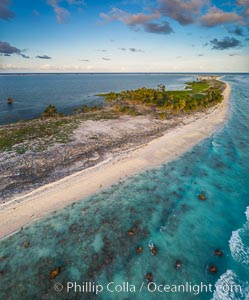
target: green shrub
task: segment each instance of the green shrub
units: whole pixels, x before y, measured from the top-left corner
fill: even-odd
[[[57,110],[55,106],[50,104],[44,111],[42,114],[42,117],[45,118],[52,118],[57,116],[58,114],[57,115]]]
[[[165,120],[167,116],[166,112],[161,112],[159,115],[159,116],[161,120]]]

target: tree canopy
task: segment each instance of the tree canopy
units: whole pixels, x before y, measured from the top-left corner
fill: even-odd
[[[192,82],[188,82],[185,90],[173,91],[167,91],[165,85],[159,84],[156,89],[143,87],[135,90],[128,90],[117,93],[111,92],[105,95],[105,102],[115,107],[115,110],[124,111],[130,108],[137,109],[153,109],[159,112],[167,114],[177,114],[181,112],[188,112],[210,107],[221,102],[223,98],[221,88],[214,85],[206,81],[196,81]]]

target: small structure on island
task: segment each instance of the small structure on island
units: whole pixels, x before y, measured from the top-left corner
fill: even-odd
[[[10,105],[15,101],[13,99],[9,97],[7,100],[7,104]]]
[[[207,80],[217,80],[218,76],[212,75],[201,75],[197,77],[197,81],[201,82]]]

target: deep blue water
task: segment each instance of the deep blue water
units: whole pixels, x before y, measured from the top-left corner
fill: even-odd
[[[174,161],[121,182],[106,190],[55,213],[12,236],[0,242],[0,269],[2,273],[0,280],[0,299],[142,299],[234,299],[249,299],[249,75],[231,75],[223,78],[233,86],[230,107],[230,117],[224,128],[199,144]],[[148,292],[145,278],[146,272],[152,272],[155,285],[168,284],[174,291],[174,285],[181,284],[195,286],[191,292]],[[100,294],[65,292],[67,281],[80,283],[89,281],[103,285],[105,291]],[[106,292],[107,282],[113,282],[117,285],[126,282],[135,286],[136,292]],[[60,274],[53,280],[49,279],[50,271],[57,267],[63,267]],[[198,293],[201,284],[211,285],[211,291]],[[158,255],[151,255],[149,246],[153,243],[158,247]],[[58,282],[62,283],[65,289],[61,292],[56,292],[53,285]],[[210,265],[216,266],[218,273],[212,274],[207,270]],[[135,224],[137,229],[132,237],[127,233]],[[220,249],[224,256],[218,257],[214,255],[214,249]],[[198,196],[201,192],[206,195],[206,201],[199,201]],[[175,267],[177,259],[181,261],[182,267],[179,271]],[[137,254],[136,249],[140,245],[143,249],[142,253]],[[25,242],[30,243],[30,247],[25,248]],[[139,293],[142,282],[144,286]],[[221,284],[225,289],[218,288]]]
[[[97,97],[96,95],[102,93],[107,93],[111,91],[118,92],[122,90],[133,89],[139,88],[144,86],[156,88],[158,84],[162,83],[171,89],[178,89],[183,88],[185,82],[193,80],[196,76],[190,75],[146,74],[38,74],[24,75],[0,75],[0,124],[4,124],[18,121],[22,119],[29,119],[39,117],[44,110],[50,103],[57,107],[58,111],[67,114],[72,113],[74,108],[83,106],[84,104],[91,105],[102,103],[104,97]],[[13,98],[15,102],[11,105],[7,104],[7,97]]]

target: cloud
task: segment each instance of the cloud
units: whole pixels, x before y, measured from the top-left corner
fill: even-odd
[[[8,6],[10,5],[10,0],[0,0],[0,19],[6,20],[7,21],[13,18],[14,18],[15,14],[10,10],[9,10]]]
[[[249,6],[249,1],[247,0],[237,0],[236,3],[237,5],[244,6]]]
[[[69,5],[84,6],[85,6],[85,2],[82,0],[47,0],[47,2],[53,9],[55,13],[57,21],[60,24],[67,22],[71,14],[70,13],[67,9],[60,5],[60,3],[64,3],[63,2]]]
[[[145,52],[141,49],[139,49],[132,47],[130,48],[118,48],[119,50],[124,51],[129,50],[131,52]]]
[[[32,12],[33,16],[39,17],[40,15],[40,14],[37,10],[33,10]]]
[[[56,17],[58,23],[61,24],[66,22],[70,15],[70,12],[66,9],[60,6],[59,6],[58,2],[60,2],[57,0],[49,0],[47,1],[50,6],[52,6],[53,9],[55,13]]]
[[[205,56],[203,54],[198,54],[197,56],[201,57]]]
[[[0,69],[2,70],[11,71],[16,70],[14,71],[20,70],[24,71],[25,70],[29,70],[26,68],[22,68],[12,64],[0,64]]]
[[[26,50],[22,50],[10,45],[10,44],[6,42],[1,42],[0,40],[0,53],[4,55],[5,56],[12,56],[10,55],[15,54],[19,55],[24,58],[29,59],[30,57],[22,53],[23,52]]]
[[[86,62],[90,61],[87,59],[81,59],[80,61]]]
[[[72,5],[86,6],[86,4],[84,0],[67,0],[68,3]]]
[[[147,7],[143,7],[151,12],[149,13],[137,13],[133,14],[115,7],[114,7],[107,13],[101,13],[99,16],[107,22],[115,21],[119,21],[125,24],[134,30],[138,30],[142,29],[147,32],[161,34],[169,34],[173,32],[170,23],[164,19],[169,18],[177,22],[183,26],[191,24],[200,24],[205,27],[213,27],[224,24],[235,23],[242,25],[247,25],[245,16],[249,16],[249,0],[236,0],[236,5],[241,7],[234,8],[234,5],[230,2],[224,5],[234,9],[231,11],[224,11],[214,6],[210,6],[211,0],[157,0],[152,2],[150,2]],[[238,26],[234,34],[240,35],[241,31]]]
[[[208,27],[212,27],[223,24],[237,22],[242,20],[242,17],[235,13],[225,12],[215,7],[213,7],[209,9],[208,13],[200,18],[200,22],[203,26]]]
[[[164,16],[170,17],[182,25],[186,25],[190,24],[195,23],[196,18],[200,13],[202,8],[206,1],[202,0],[188,0],[190,1],[177,0],[171,1],[173,0],[158,0],[159,6],[158,11]]]
[[[237,0],[236,3],[237,5],[242,7],[243,8],[243,12],[241,13],[245,16],[243,17],[248,17],[249,15],[249,0]]]
[[[236,56],[238,54],[232,53],[230,54],[228,55],[230,56]]]
[[[10,45],[9,43],[5,42],[0,42],[0,53],[7,54],[16,54],[20,55],[22,51],[19,49],[15,47]]]
[[[102,52],[107,52],[107,50],[105,49],[98,49],[95,51]]]
[[[149,15],[143,13],[131,14],[117,8],[112,8],[112,9],[108,14],[102,13],[99,15],[107,22],[116,21],[120,21],[127,25],[128,26],[133,29],[138,30],[142,28],[145,31],[151,33],[168,34],[172,32],[174,32],[167,21],[165,21],[160,24],[155,23],[151,22],[161,18],[161,14],[157,11]]]
[[[111,60],[111,59],[103,57],[102,60],[108,61]]]
[[[39,66],[39,69],[45,71],[43,70],[50,71],[63,71],[67,72],[74,71],[84,71],[89,68],[88,66],[76,65],[69,65],[57,66],[48,64],[44,64],[44,65]]]
[[[36,55],[36,58],[41,59],[51,59],[53,58],[46,55],[41,55],[43,56],[38,55],[37,57]]]
[[[128,49],[132,52],[145,52],[143,50],[134,48],[130,48]]]
[[[236,27],[227,31],[230,33],[233,34],[240,36],[244,36],[244,34],[242,28],[237,26],[238,27]]]
[[[27,59],[31,58],[30,57],[23,54],[20,54],[23,58]]]
[[[142,25],[147,22],[153,20],[161,18],[159,13],[155,13],[151,15],[148,15],[141,13],[138,14],[133,14],[135,15],[128,14],[124,19],[124,21],[127,25],[132,26]]]
[[[241,42],[235,38],[225,37],[221,40],[219,40],[216,38],[210,41],[211,46],[212,44],[212,49],[217,50],[223,50],[237,47],[241,46]]]
[[[113,21],[120,21],[124,23],[129,26],[133,27],[139,25],[141,25],[147,22],[153,20],[161,18],[159,13],[155,13],[151,15],[147,15],[143,13],[133,14],[128,13],[120,9],[116,8],[112,8],[110,12],[108,14],[102,13],[100,15],[104,20],[108,22]]]
[[[145,31],[150,33],[165,34],[169,34],[173,32],[173,30],[170,25],[167,21],[165,21],[160,24],[154,23],[145,23],[144,26]]]

